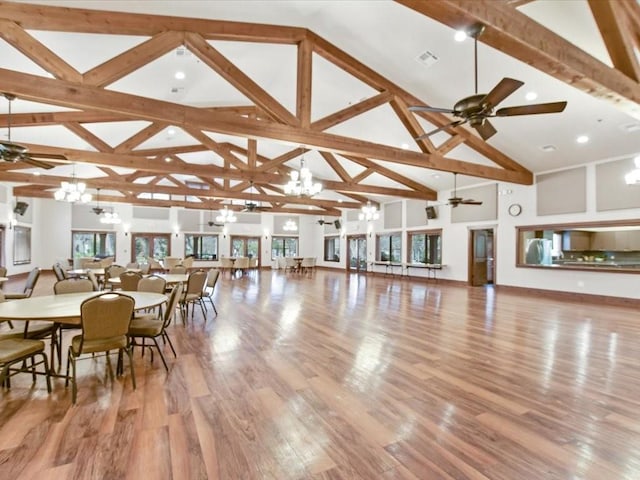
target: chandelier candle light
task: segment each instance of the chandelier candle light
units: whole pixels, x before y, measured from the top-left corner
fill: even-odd
[[[120,224],[122,221],[117,212],[104,212],[103,216],[100,218],[100,222],[104,224]]]
[[[78,182],[74,174],[73,174],[70,182],[64,181],[61,182],[61,186],[54,194],[54,198],[59,201],[66,201],[70,203],[80,202],[83,203],[87,203],[91,201],[92,195],[85,191],[87,185],[83,182]]]
[[[233,223],[237,221],[237,218],[232,210],[229,210],[227,206],[223,207],[225,208],[219,210],[220,214],[216,217],[216,221],[220,223]]]
[[[288,231],[297,231],[298,229],[298,227],[296,223],[291,219],[288,219],[283,227],[283,230]]]
[[[304,166],[304,158],[302,158],[300,171],[292,170],[290,174],[291,179],[284,187],[285,194],[289,195],[293,195],[301,197],[310,197],[319,193],[322,189],[322,185],[316,182],[314,185],[312,174],[309,169]]]
[[[375,220],[379,219],[379,214],[376,207],[369,202],[367,202],[367,205],[362,207],[362,211],[359,215],[359,220],[364,220],[368,221]]]

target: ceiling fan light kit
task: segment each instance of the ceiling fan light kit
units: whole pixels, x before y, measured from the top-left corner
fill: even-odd
[[[488,94],[478,93],[478,57],[477,53],[478,39],[486,27],[479,22],[469,27],[465,32],[474,39],[474,77],[475,93],[456,102],[452,109],[424,106],[410,106],[409,110],[417,112],[423,111],[450,114],[460,119],[448,123],[417,137],[417,140],[429,137],[441,131],[450,129],[467,123],[474,128],[483,140],[487,140],[498,132],[488,119],[494,117],[500,117],[563,112],[568,102],[558,102],[517,106],[500,108],[494,112],[495,107],[518,89],[523,86],[524,82],[508,77],[503,78]]]

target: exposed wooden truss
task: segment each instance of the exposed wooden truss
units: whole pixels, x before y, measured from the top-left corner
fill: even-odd
[[[165,205],[166,201],[138,197],[145,194],[171,194],[171,202],[194,208],[210,208],[224,199],[254,199],[272,204],[274,211],[297,212],[296,204],[310,207],[302,212],[337,216],[342,208],[356,208],[371,195],[434,200],[438,195],[419,180],[401,175],[379,162],[385,162],[523,184],[532,184],[532,173],[463,127],[447,128],[450,139],[437,147],[428,139],[417,141],[419,152],[333,134],[325,130],[387,103],[413,138],[425,132],[407,105],[424,103],[311,31],[301,28],[63,8],[0,2],[0,36],[55,77],[47,78],[0,68],[0,90],[27,100],[78,109],[74,111],[12,115],[13,126],[62,125],[93,147],[95,152],[42,145],[26,145],[33,151],[64,154],[70,162],[81,162],[104,167],[123,167],[135,170],[133,174],[86,179],[89,187],[119,191],[108,201]],[[253,106],[199,108],[104,89],[109,85],[179,46],[184,46],[212,69],[253,102]],[[226,40],[291,44],[298,46],[296,111],[292,113],[207,41]],[[79,72],[27,32],[33,30],[145,36],[149,39],[85,72]],[[379,92],[369,98],[317,120],[311,121],[312,75],[312,54],[319,55]],[[318,150],[339,180],[319,179],[326,190],[334,190],[354,202],[284,197],[282,187],[291,169],[284,164],[310,149]],[[19,172],[21,165],[1,165],[0,180],[27,184],[15,189],[19,194],[46,197],[60,179],[45,173],[36,178]],[[113,148],[83,125],[95,122],[125,122],[139,119],[150,123]],[[163,130],[168,124],[180,127],[194,139],[195,144],[161,149],[138,149],[141,144]],[[259,144],[266,139],[303,145],[273,159],[259,155]],[[448,156],[462,142],[495,164],[491,166],[461,160]],[[180,155],[211,150],[224,165],[195,165],[182,160]],[[246,138],[246,146],[217,142],[207,135],[208,131]],[[188,188],[171,175],[195,175],[208,189]],[[420,112],[420,116],[435,126],[447,125],[450,119],[438,113]],[[366,181],[375,174],[391,180],[398,187],[380,187]],[[349,165],[357,165],[359,173],[353,176],[346,172]],[[176,186],[158,185],[164,178]],[[6,116],[0,116],[0,126],[8,124]],[[251,181],[260,193],[248,191]],[[199,202],[187,202],[187,197],[199,198]],[[136,179],[146,179],[147,183],[131,183]]]
[[[482,0],[441,0],[433,1],[411,0],[396,0],[397,2],[440,22],[457,29],[463,28],[479,21],[487,26],[479,40],[552,76],[599,99],[612,103],[618,108],[640,120],[640,84],[638,80],[638,62],[633,52],[634,44],[638,49],[640,25],[640,7],[635,0],[593,0],[589,2],[614,64],[615,68],[609,67],[563,38],[513,8],[521,2]]]

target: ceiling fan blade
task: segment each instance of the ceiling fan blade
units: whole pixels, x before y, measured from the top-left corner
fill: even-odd
[[[487,140],[497,133],[496,129],[493,126],[489,121],[485,119],[481,124],[477,125],[472,125],[480,135],[483,140]]]
[[[496,117],[512,116],[533,114],[556,113],[562,112],[565,108],[568,102],[564,101],[562,102],[557,102],[541,104],[527,105],[501,108],[494,113]]]
[[[448,128],[451,128],[462,124],[466,122],[468,120],[457,120],[426,133],[415,138],[417,140],[423,139],[435,134]]]
[[[22,162],[27,163],[33,166],[45,169],[51,169],[55,167],[55,165],[35,159],[29,156],[24,156],[21,160]]]
[[[37,152],[33,152],[29,151],[29,156],[33,158],[37,157],[38,158],[56,160],[67,160],[67,157],[63,155],[59,154],[53,154]]]
[[[470,199],[465,199],[460,202],[459,203],[467,205],[482,205],[483,202]]]
[[[415,112],[426,111],[430,112],[447,113],[454,114],[455,112],[454,110],[447,108],[443,108],[424,106],[411,106],[407,108],[410,111],[417,111]]]
[[[524,82],[511,78],[505,77],[485,96],[481,103],[489,104],[492,108],[498,104],[514,92],[524,84]]]

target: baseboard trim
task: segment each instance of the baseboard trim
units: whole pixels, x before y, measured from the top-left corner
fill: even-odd
[[[602,305],[630,307],[636,308],[640,307],[640,299],[591,294],[550,290],[504,285],[496,285],[496,290],[500,291],[528,296],[542,296],[553,299],[562,300],[580,303],[592,303]]]

